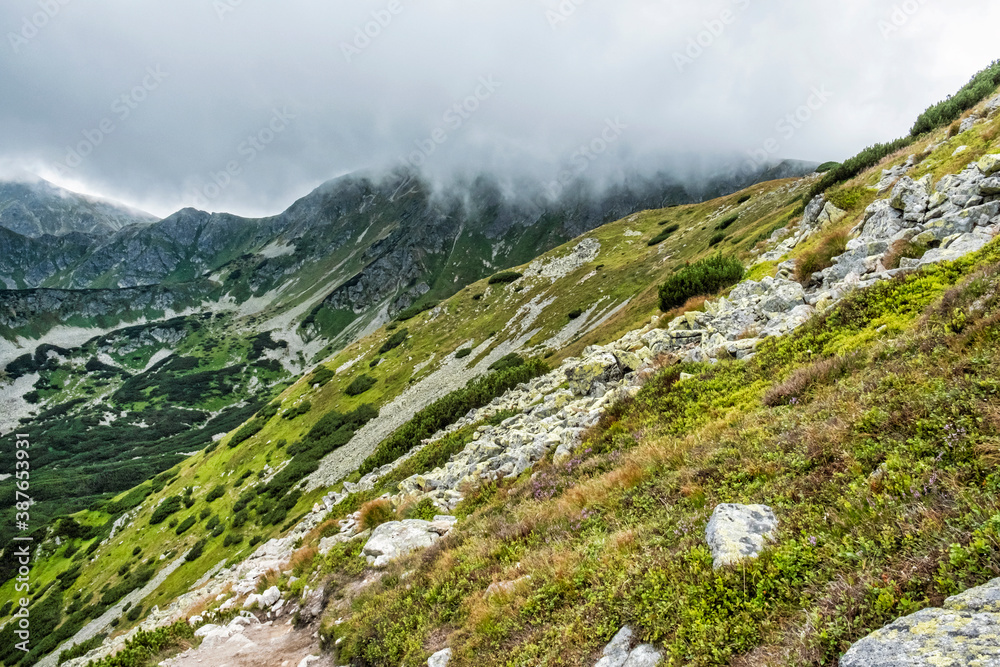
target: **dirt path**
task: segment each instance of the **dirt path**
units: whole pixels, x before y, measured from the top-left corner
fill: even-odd
[[[167,667],[298,667],[308,656],[318,656],[315,660],[307,661],[308,667],[334,667],[330,657],[321,653],[318,640],[312,637],[313,630],[296,630],[283,619],[278,621],[247,626],[242,633],[235,633],[226,640],[204,643],[198,648],[189,650],[160,664]]]

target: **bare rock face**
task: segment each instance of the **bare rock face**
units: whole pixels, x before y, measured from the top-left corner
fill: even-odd
[[[748,558],[757,558],[767,543],[775,538],[778,521],[771,508],[764,505],[749,505],[722,504],[716,508],[706,530],[706,539],[711,547],[714,560],[713,567],[718,568],[737,563]]]
[[[926,609],[898,620],[858,642],[840,659],[840,667],[994,667],[1000,665],[1000,578],[946,600],[943,608]]]

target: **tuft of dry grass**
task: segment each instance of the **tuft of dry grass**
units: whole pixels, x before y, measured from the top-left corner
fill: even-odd
[[[835,257],[845,253],[849,234],[845,231],[836,231],[825,237],[817,248],[804,254],[797,260],[795,272],[795,280],[803,284],[808,284],[813,274],[831,266]]]
[[[362,506],[360,510],[360,519],[359,523],[362,530],[368,530],[373,529],[380,525],[391,521],[395,519],[395,515],[392,505],[388,500],[382,499],[378,499],[367,503]]]
[[[259,580],[257,586],[257,592],[262,593],[278,583],[280,579],[280,572],[277,570],[272,568],[265,573]]]
[[[766,406],[771,407],[797,402],[812,387],[818,384],[828,384],[849,371],[857,362],[856,355],[845,356],[840,355],[818,361],[806,367],[796,370],[785,381],[770,388],[765,395],[763,401]]]
[[[295,576],[300,577],[306,572],[313,562],[318,553],[318,549],[313,546],[304,546],[295,552],[291,557],[289,561],[289,566],[292,570]]]

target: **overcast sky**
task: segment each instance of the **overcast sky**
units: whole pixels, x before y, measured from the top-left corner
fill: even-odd
[[[5,0],[0,7],[0,171],[26,169],[74,189],[116,198],[163,216],[186,205],[250,215],[275,214],[325,180],[352,171],[415,163],[438,177],[486,170],[551,178],[558,166],[601,170],[684,162],[692,155],[773,156],[821,161],[848,157],[866,145],[905,134],[920,111],[956,89],[1000,54],[995,38],[1000,5],[983,0],[840,0],[836,2],[777,0],[202,0]],[[581,159],[577,149],[585,144],[606,152]]]

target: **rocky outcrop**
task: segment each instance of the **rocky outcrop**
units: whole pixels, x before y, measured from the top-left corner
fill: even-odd
[[[1000,579],[995,579],[987,584],[947,599],[942,608],[926,609],[898,620],[855,644],[840,660],[840,667],[994,667],[1000,664]]]
[[[750,505],[724,504],[716,507],[706,529],[706,539],[712,550],[714,569],[738,563],[749,558],[756,558],[770,541],[775,539],[778,521],[771,508],[764,505]]]

